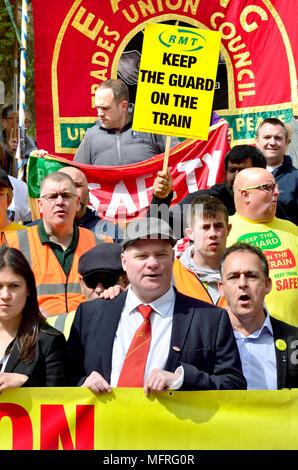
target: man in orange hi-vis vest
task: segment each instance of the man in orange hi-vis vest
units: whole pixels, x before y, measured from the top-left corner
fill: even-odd
[[[78,261],[81,255],[96,245],[95,235],[89,230],[78,226],[73,222],[80,205],[80,200],[74,182],[70,176],[61,172],[55,172],[46,176],[41,183],[40,196],[38,203],[42,218],[38,225],[31,226],[26,229],[15,232],[4,231],[2,235],[2,243],[21,250],[30,264],[35,275],[39,305],[43,314],[47,316],[66,313],[77,308],[79,304],[85,300],[80,288],[78,268]]]
[[[218,286],[220,279],[219,265],[226,246],[226,242],[231,226],[228,221],[228,213],[224,204],[213,196],[202,194],[194,199],[191,204],[188,214],[188,226],[185,230],[186,235],[190,241],[190,245],[185,250],[174,262],[173,271],[174,280],[177,290],[184,294],[224,308],[226,307],[226,300],[219,295]]]

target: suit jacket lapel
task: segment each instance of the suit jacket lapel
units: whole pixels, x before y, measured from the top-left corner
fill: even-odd
[[[5,372],[13,372],[14,370],[14,369],[19,361],[19,349],[16,343],[15,343],[11,352],[7,363],[5,368]]]
[[[166,362],[165,369],[169,371],[174,371],[177,366],[177,362],[178,362],[185,343],[186,337],[193,317],[194,311],[194,307],[187,305],[185,301],[185,297],[182,298],[178,292],[176,292],[176,299],[174,307],[173,318],[172,330],[169,354]]]
[[[116,297],[113,302],[106,302],[106,309],[104,313],[103,322],[102,334],[100,347],[102,356],[102,363],[104,376],[108,382],[110,382],[112,363],[112,355],[114,340],[123,308],[126,298],[127,292],[125,292]]]
[[[276,356],[277,376],[277,388],[280,389],[284,388],[286,384],[286,376],[288,364],[288,351],[287,349],[283,351],[276,347],[276,340],[283,339],[287,345],[287,338],[285,338],[283,334],[280,330],[279,325],[274,318],[270,317],[270,319],[273,331],[274,341],[275,352]]]

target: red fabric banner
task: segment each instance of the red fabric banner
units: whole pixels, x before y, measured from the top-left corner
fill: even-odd
[[[119,77],[128,83],[133,103],[138,79],[138,64],[142,49],[143,28],[146,22],[168,23],[218,31],[222,33],[221,52],[218,67],[217,85],[215,90],[214,109],[229,122],[234,143],[253,143],[257,125],[266,117],[275,116],[286,122],[291,120],[293,104],[298,104],[297,79],[298,47],[297,6],[296,0],[105,0],[53,0],[49,3],[42,0],[32,0],[35,34],[36,131],[38,147],[53,153],[72,158],[88,127],[94,124],[96,113],[94,105],[94,96],[97,86],[106,79]],[[176,68],[175,73],[183,74],[183,69]]]
[[[71,164],[81,169],[87,177],[89,187],[90,201],[103,219],[111,221],[135,218],[145,214],[152,199],[152,186],[158,171],[163,169],[164,153],[138,164],[116,167],[104,167],[79,164],[71,161]],[[210,128],[208,141],[202,141],[186,140],[169,151],[169,166],[173,180],[173,187],[174,197],[171,204],[175,204],[183,199],[187,194],[223,181],[224,177],[224,156],[229,149],[226,137],[228,125],[224,120]],[[31,156],[29,161],[28,184],[30,197],[38,197],[41,180],[50,172],[57,171],[60,165],[70,164],[69,160],[49,155],[42,157]]]

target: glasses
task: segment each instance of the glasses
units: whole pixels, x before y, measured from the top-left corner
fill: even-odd
[[[54,204],[58,199],[60,195],[64,202],[69,202],[75,197],[77,197],[78,196],[72,193],[65,192],[63,193],[51,193],[44,195],[41,196],[41,198],[43,198],[47,200],[50,204]]]
[[[264,191],[273,193],[277,188],[278,190],[278,184],[276,183],[272,183],[270,184],[266,184],[249,187],[245,188],[241,188],[241,191],[245,190],[258,189]]]
[[[100,282],[105,290],[106,289],[113,286],[117,283],[118,279],[117,277],[112,275],[112,274],[109,275],[101,273],[96,274],[93,273],[82,277],[84,282],[88,288],[95,289]]]

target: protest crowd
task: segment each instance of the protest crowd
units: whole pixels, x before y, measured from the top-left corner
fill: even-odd
[[[121,80],[106,80],[98,88],[94,97],[99,119],[85,134],[71,164],[50,173],[42,180],[37,204],[40,217],[34,218],[27,186],[28,174],[21,182],[13,171],[13,158],[18,143],[11,133],[12,106],[5,106],[2,111],[2,130],[0,144],[0,390],[22,387],[87,387],[97,394],[111,393],[113,387],[142,387],[146,395],[172,390],[273,390],[298,387],[298,363],[292,359],[298,340],[298,170],[291,161],[289,127],[277,118],[267,118],[256,128],[255,145],[233,145],[230,134],[226,136],[229,147],[224,159],[225,179],[221,182],[188,194],[186,198],[175,203],[172,177],[169,169],[158,171],[154,178],[151,201],[146,214],[110,229],[114,222],[103,219],[90,204],[90,195],[84,165],[116,166],[142,162],[166,151],[164,136],[132,130],[132,116],[129,110],[129,97],[126,85]],[[41,159],[45,152],[27,135],[25,164],[33,150],[38,150]],[[210,126],[222,119],[213,111]],[[171,148],[181,142],[173,136]],[[187,213],[175,209],[186,204]]]

